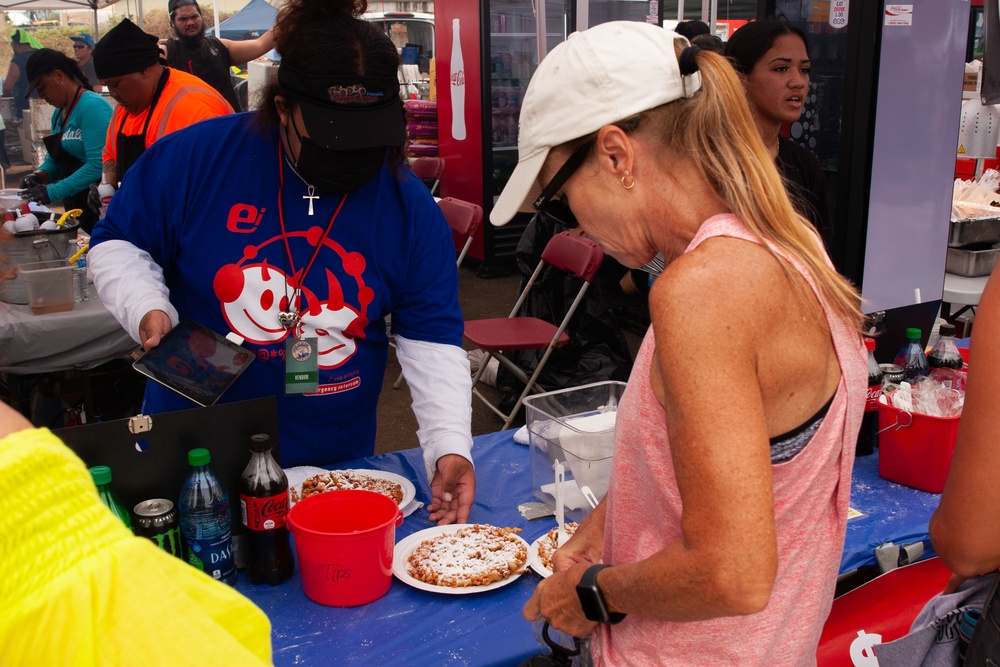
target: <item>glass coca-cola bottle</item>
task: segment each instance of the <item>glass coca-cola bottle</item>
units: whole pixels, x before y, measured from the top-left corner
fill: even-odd
[[[277,585],[292,575],[294,565],[286,522],[289,501],[288,482],[284,472],[271,455],[271,445],[267,434],[252,435],[250,448],[252,456],[241,477],[239,486],[242,520],[246,530],[247,556],[246,575],[250,582]]]

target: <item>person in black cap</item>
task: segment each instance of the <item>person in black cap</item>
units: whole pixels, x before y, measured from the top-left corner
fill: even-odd
[[[161,46],[169,66],[194,74],[219,91],[235,109],[242,110],[233,85],[230,67],[235,64],[244,64],[265,54],[275,46],[272,29],[255,39],[231,40],[206,35],[200,7],[195,0],[169,0],[168,7],[170,23],[176,36]]]
[[[233,109],[220,94],[192,74],[165,67],[161,61],[156,37],[145,33],[126,18],[103,37],[94,48],[93,60],[98,77],[118,104],[108,130],[103,156],[103,171],[106,182],[115,185],[121,182],[125,174],[143,152],[161,137],[204,119],[231,113]]]
[[[238,334],[257,358],[221,399],[227,402],[274,395],[280,412],[281,465],[325,465],[373,454],[378,400],[387,366],[388,338],[384,318],[391,313],[397,354],[411,392],[430,490],[430,520],[442,523],[466,522],[474,499],[475,477],[471,461],[471,377],[461,342],[464,325],[457,297],[458,282],[452,233],[425,185],[405,165],[406,122],[397,74],[399,56],[387,34],[362,18],[365,0],[287,0],[279,12],[274,34],[282,59],[276,76],[260,95],[258,111],[207,120],[156,142],[133,166],[91,239],[90,265],[100,297],[132,336],[146,348],[154,347],[180,319],[193,319],[222,334]],[[147,383],[145,408],[155,413],[193,406],[157,383]]]
[[[81,209],[80,223],[85,231],[90,232],[98,216],[87,206],[89,186],[100,182],[102,166],[102,154],[112,111],[111,107],[103,97],[93,91],[87,79],[75,61],[58,51],[46,48],[35,51],[26,62],[27,94],[37,90],[41,97],[56,109],[51,119],[51,134],[43,139],[47,152],[46,160],[34,171],[21,178],[22,198],[45,205],[53,201],[62,201],[66,210]]]

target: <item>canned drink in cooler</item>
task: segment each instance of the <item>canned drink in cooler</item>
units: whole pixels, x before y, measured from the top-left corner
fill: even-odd
[[[903,369],[900,365],[889,363],[883,363],[878,365],[883,372],[883,384],[887,383],[898,384],[904,379]]]
[[[175,556],[183,559],[178,513],[172,501],[167,499],[151,499],[138,503],[133,510],[133,530],[139,536],[149,538],[161,548]]]

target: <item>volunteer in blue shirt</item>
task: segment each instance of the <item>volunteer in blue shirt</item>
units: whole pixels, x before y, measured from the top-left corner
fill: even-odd
[[[108,102],[95,92],[75,61],[54,49],[39,49],[29,58],[26,65],[28,82],[27,95],[37,89],[40,96],[56,108],[51,120],[51,134],[44,139],[48,155],[38,169],[21,178],[22,197],[42,205],[61,200],[66,210],[82,209],[81,224],[85,231],[91,232],[97,216],[86,204],[89,186],[101,180],[102,154],[112,110]]]
[[[258,111],[209,119],[168,135],[149,147],[129,170],[92,238],[89,262],[101,299],[140,344],[154,348],[180,319],[192,319],[222,334],[239,334],[257,358],[226,393],[223,402],[275,395],[278,404],[281,465],[327,465],[373,454],[377,406],[387,364],[388,340],[384,319],[391,312],[398,357],[411,391],[430,492],[430,519],[439,523],[466,522],[474,499],[475,477],[471,461],[471,381],[462,342],[463,320],[459,305],[455,249],[450,229],[426,187],[405,165],[406,122],[397,80],[398,52],[380,28],[360,19],[364,0],[287,0],[278,16],[274,35],[283,58],[274,81],[262,92]],[[149,381],[143,411],[162,412],[195,406],[166,388]]]

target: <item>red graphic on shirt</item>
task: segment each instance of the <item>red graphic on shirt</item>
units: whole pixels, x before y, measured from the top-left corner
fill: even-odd
[[[367,309],[374,299],[374,291],[365,285],[363,278],[367,260],[359,253],[346,251],[341,245],[326,237],[322,228],[313,226],[310,230],[286,233],[293,253],[303,264],[293,276],[261,255],[265,247],[275,243],[284,255],[284,239],[280,234],[257,245],[247,245],[239,262],[226,265],[218,270],[213,281],[213,291],[221,304],[224,316],[231,330],[253,344],[268,345],[282,342],[290,335],[317,338],[318,368],[329,369],[340,367],[356,353],[356,339],[365,337],[365,329],[368,323]],[[318,284],[314,276],[325,274],[324,295],[301,285],[304,263],[321,243],[321,248],[309,275],[314,289]],[[293,332],[279,323],[279,314],[290,309],[294,304],[300,315],[300,324]],[[355,280],[356,288],[347,294],[334,271],[339,263],[344,273]],[[290,303],[296,289],[302,287],[297,304]]]

